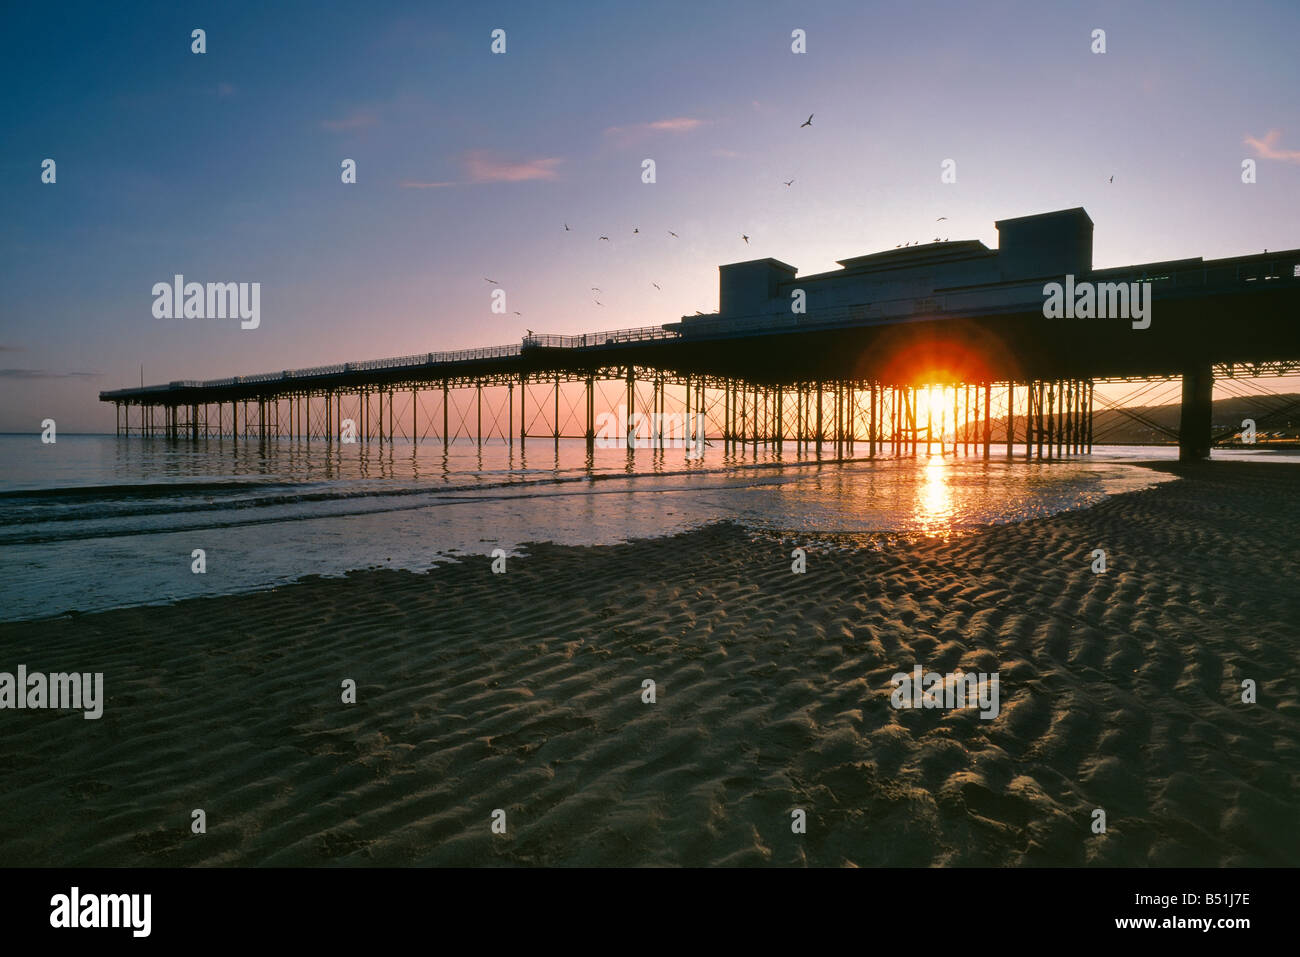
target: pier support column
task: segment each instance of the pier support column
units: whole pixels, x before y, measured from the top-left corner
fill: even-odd
[[[823,438],[823,413],[822,409],[823,403],[823,384],[819,381],[817,385],[816,430],[816,455],[818,459],[821,459]]]
[[[1209,458],[1211,443],[1213,374],[1210,362],[1198,362],[1185,368],[1182,378],[1182,396],[1179,431],[1179,461],[1195,461]]]
[[[1086,442],[1086,447],[1089,454],[1092,452],[1093,439],[1093,395],[1094,385],[1091,380],[1087,383]]]
[[[730,453],[731,421],[731,394],[730,379],[723,381],[724,404],[723,415],[723,424],[722,428],[723,434],[724,455]]]
[[[594,451],[595,430],[594,425],[594,378],[588,375],[585,382],[585,399],[586,427],[585,434],[587,451],[590,456]]]
[[[780,457],[782,451],[784,439],[784,387],[778,387],[775,399],[775,431],[774,435],[775,449],[778,457]]]
[[[633,367],[629,364],[626,369],[626,397],[627,419],[625,424],[626,430],[625,443],[627,452],[632,455],[635,450],[635,380]]]
[[[870,384],[870,404],[869,427],[869,457],[874,459],[876,455],[877,429],[877,417],[878,413],[877,398],[877,384],[873,379]]]
[[[1033,450],[1033,433],[1035,421],[1035,385],[1034,380],[1027,381],[1026,408],[1026,460],[1032,459]]]
[[[1008,380],[1007,391],[1006,447],[1007,457],[1009,459],[1013,458],[1014,431],[1014,380]]]
[[[992,430],[991,407],[992,386],[991,382],[986,382],[984,386],[984,398],[983,403],[984,407],[983,456],[986,461],[990,458],[991,450]]]

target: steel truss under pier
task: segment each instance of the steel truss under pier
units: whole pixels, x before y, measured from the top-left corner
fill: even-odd
[[[1093,382],[1081,379],[903,385],[868,380],[755,383],[738,378],[673,373],[641,365],[609,365],[586,370],[521,373],[490,372],[441,378],[309,387],[290,379],[225,400],[197,396],[188,403],[171,394],[106,396],[116,407],[118,435],[158,436],[174,440],[225,437],[241,440],[297,439],[302,441],[381,443],[519,442],[581,438],[592,449],[600,438],[615,438],[620,448],[662,448],[702,422],[704,440],[720,443],[729,455],[794,445],[799,453],[831,458],[949,454],[990,458],[993,444],[1005,445],[1005,455],[1048,460],[1091,451],[1094,398]]]

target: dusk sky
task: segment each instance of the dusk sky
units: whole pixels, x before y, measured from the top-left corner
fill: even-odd
[[[525,330],[569,333],[658,324],[717,307],[717,265],[772,256],[811,274],[835,268],[835,261],[937,236],[997,243],[994,220],[1083,205],[1095,223],[1094,266],[1300,247],[1300,3],[870,3],[830,0],[809,4],[750,1],[721,3],[552,4],[104,3],[10,5],[0,37],[5,121],[0,160],[0,431],[38,432],[41,418],[55,417],[61,431],[112,431],[113,407],[96,401],[99,389],[150,384],[519,341]],[[155,319],[151,287],[180,273],[191,281],[261,282],[261,328],[241,331],[238,321]],[[493,315],[487,276],[506,289],[508,315]],[[1240,182],[1244,158],[1258,161],[1258,183]],[[357,161],[357,184],[339,181],[344,158]],[[940,163],[956,160],[957,183],[940,183]],[[807,54],[791,53],[793,29],[807,31]],[[192,29],[205,29],[207,53],[191,53]],[[506,30],[506,54],[491,53],[491,31]],[[1091,32],[1105,29],[1107,53],[1091,53]],[[57,182],[41,183],[43,159],[57,161]],[[657,183],[642,183],[642,159],[655,159]]]

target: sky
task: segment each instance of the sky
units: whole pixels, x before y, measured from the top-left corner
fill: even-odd
[[[526,330],[567,334],[657,324],[717,308],[717,265],[772,256],[811,274],[835,268],[835,261],[938,237],[997,243],[995,220],[1083,205],[1095,223],[1095,267],[1199,256],[1210,258],[1300,247],[1300,3],[1278,3],[786,2],[557,3],[51,3],[8,6],[0,49],[0,431],[34,432],[50,416],[64,432],[113,430],[113,410],[96,393],[146,382],[209,378],[518,341]],[[153,286],[178,274],[193,282],[261,282],[260,325],[155,318]],[[1241,183],[1241,162],[1257,161],[1257,183]],[[957,182],[940,183],[943,160],[956,161]],[[491,312],[493,289],[505,289],[506,314]],[[192,53],[192,30],[205,30],[206,53]],[[793,30],[806,31],[806,53],[791,52]],[[356,183],[342,183],[343,160],[356,161]],[[1105,30],[1106,53],[1092,53],[1093,30]],[[55,183],[41,182],[44,159],[55,160]],[[505,30],[505,53],[492,53],[494,29]],[[655,160],[655,183],[643,183],[643,159]]]

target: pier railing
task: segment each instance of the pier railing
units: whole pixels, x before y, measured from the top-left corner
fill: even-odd
[[[523,348],[549,348],[572,349],[589,348],[649,340],[680,338],[680,332],[674,329],[666,329],[662,326],[647,326],[576,335],[531,334],[523,339]]]
[[[170,384],[101,392],[101,396],[110,398],[117,394],[138,394],[142,392],[161,392],[189,388],[213,388],[274,382],[386,369],[413,368],[452,363],[516,356],[522,351],[518,343],[497,346],[445,352],[435,352],[298,369],[209,380],[173,380]]]

